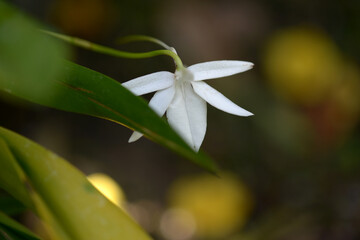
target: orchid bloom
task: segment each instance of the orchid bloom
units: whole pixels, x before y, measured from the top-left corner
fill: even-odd
[[[177,54],[176,50],[158,39],[152,37],[141,35],[134,35],[125,37],[120,39],[122,43],[138,41],[145,41],[154,43],[166,49],[140,53],[135,53],[116,50],[73,37],[47,31],[42,32],[80,47],[118,57],[138,59],[164,55],[172,57],[176,65],[176,69],[175,73],[164,71],[154,73],[139,77],[121,84],[137,96],[157,91],[156,92],[148,105],[161,117],[166,113],[168,122],[173,129],[196,151],[198,151],[205,135],[207,123],[207,113],[206,102],[215,107],[228,113],[240,116],[251,116],[253,114],[238,106],[224,96],[219,92],[208,85],[203,80],[225,77],[249,70],[253,67],[253,63],[242,61],[231,61],[227,60],[206,62],[193,65],[186,68]],[[133,142],[139,139],[143,135],[136,131],[130,137],[129,142]]]
[[[154,73],[139,77],[121,84],[137,96],[157,91],[150,101],[149,106],[161,117],[166,113],[168,122],[173,129],[196,151],[198,151],[205,135],[207,124],[207,109],[206,102],[219,109],[228,113],[240,116],[251,116],[253,114],[238,106],[216,90],[204,82],[204,80],[225,77],[249,70],[253,67],[253,63],[242,61],[234,61],[224,60],[220,61],[213,61],[196,64],[186,68],[182,66],[177,68],[175,73],[164,71]],[[129,142],[133,142],[139,139],[143,135],[136,131],[130,137]]]

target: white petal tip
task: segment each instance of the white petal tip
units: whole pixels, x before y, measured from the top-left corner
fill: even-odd
[[[238,116],[245,117],[249,117],[255,115],[253,113],[249,112],[244,112],[246,113],[242,112],[241,114],[238,114]]]
[[[254,67],[254,64],[250,62],[246,62],[245,64],[242,64],[241,68],[242,66],[242,72],[250,70]]]
[[[228,113],[236,115],[238,116],[245,117],[253,116],[254,114],[250,112],[243,109],[239,110],[241,111],[231,112]]]
[[[136,141],[140,139],[140,138],[144,135],[140,133],[135,131],[130,137],[128,141],[128,143],[131,143]]]
[[[192,145],[193,150],[197,153],[199,151],[200,147],[199,145],[199,147],[193,146]]]

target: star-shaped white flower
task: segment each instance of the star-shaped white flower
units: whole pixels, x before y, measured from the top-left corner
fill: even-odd
[[[141,95],[157,91],[150,101],[149,105],[159,116],[163,116],[166,112],[168,122],[173,129],[196,151],[198,151],[205,135],[207,123],[207,111],[206,102],[215,107],[223,111],[240,116],[251,116],[253,114],[238,106],[216,90],[204,82],[203,80],[225,77],[249,70],[253,67],[253,63],[242,61],[234,61],[225,60],[221,61],[213,61],[196,64],[186,68],[184,67],[176,70],[175,74],[166,71],[158,72],[143,76],[121,84],[126,88],[136,95]],[[135,131],[130,138],[128,142],[133,142],[139,139],[143,135]]]

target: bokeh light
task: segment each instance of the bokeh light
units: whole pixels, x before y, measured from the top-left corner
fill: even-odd
[[[122,208],[123,208],[125,200],[125,196],[120,186],[110,177],[109,176],[102,173],[93,173],[87,177],[90,182],[105,196],[111,201],[115,204]]]
[[[323,100],[337,87],[341,80],[342,71],[343,65],[342,58],[337,47],[327,35],[319,30],[308,28],[300,28],[302,27],[283,30],[271,37],[267,49],[265,60],[265,67],[269,82],[276,93],[295,103],[309,105],[317,104]]]
[[[202,175],[182,178],[176,181],[169,190],[169,202],[171,207],[185,212],[175,212],[182,218],[186,218],[182,215],[188,214],[194,218],[196,228],[195,232],[197,236],[206,237],[222,237],[231,233],[235,230],[242,227],[245,223],[252,208],[253,200],[249,191],[243,183],[230,173],[223,173],[219,177],[208,175]],[[174,215],[170,218],[173,222]],[[185,221],[181,219],[177,221]]]

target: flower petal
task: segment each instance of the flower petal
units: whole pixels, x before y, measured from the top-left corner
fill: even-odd
[[[137,95],[141,95],[160,90],[170,87],[174,82],[174,74],[166,71],[161,71],[163,72],[158,72],[150,74],[130,80],[121,85],[130,90],[133,94]]]
[[[130,143],[134,142],[140,139],[143,135],[143,134],[137,131],[134,131],[130,137],[128,141]]]
[[[149,107],[153,109],[159,116],[163,116],[165,112],[169,106],[174,97],[175,93],[175,87],[173,86],[170,87],[156,92],[152,98],[149,103]]]
[[[249,116],[253,115],[252,113],[240,107],[227,98],[222,94],[204,82],[200,81],[201,82],[192,82],[192,85],[195,92],[202,98],[210,104],[215,107],[221,110],[229,113],[232,114],[240,116]]]
[[[175,88],[176,87],[172,86],[170,87],[156,92],[152,98],[149,103],[149,107],[153,109],[160,117],[163,116],[166,110],[169,106],[175,94]],[[143,134],[136,131],[134,131],[128,141],[130,143],[136,141],[143,136]]]
[[[175,96],[169,107],[167,111],[167,115],[168,121],[170,125],[195,151],[198,151],[203,140],[205,135],[207,122],[206,121],[206,117],[207,111],[206,106],[206,102],[197,95],[196,95],[191,86],[189,82],[181,83],[177,84],[175,90],[176,88]]]
[[[224,60],[220,61],[213,61],[196,64],[189,67],[187,68],[193,73],[194,77],[194,80],[197,81],[218,78],[228,76],[243,72],[248,70],[252,68],[254,64],[250,62],[242,61],[227,60]]]

